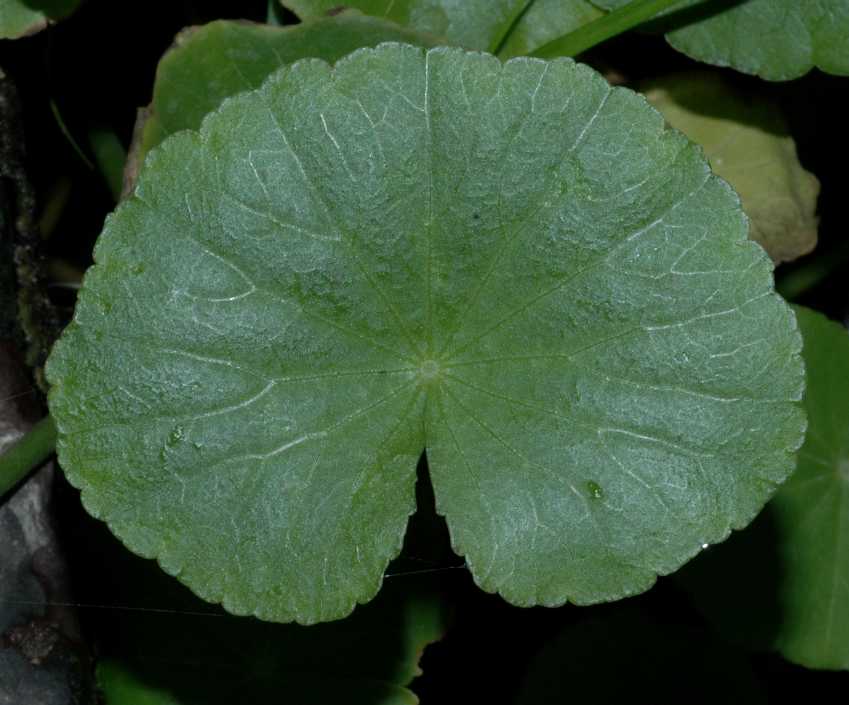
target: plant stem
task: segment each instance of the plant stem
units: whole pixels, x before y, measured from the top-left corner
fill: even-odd
[[[51,99],[50,104],[51,111],[56,122],[61,132],[75,152],[88,169],[94,171],[95,167],[74,138],[63,119],[55,100]]]
[[[662,11],[675,5],[680,4],[681,0],[634,0],[628,4],[563,36],[549,42],[532,52],[531,56],[542,58],[552,58],[561,56],[574,57],[602,42],[626,31],[651,19]]]
[[[283,26],[280,17],[280,9],[279,0],[268,0],[267,7],[266,24],[273,26]]]
[[[10,448],[0,456],[0,498],[32,470],[40,465],[54,452],[57,434],[55,425],[51,417],[47,416],[41,420],[26,434]]]

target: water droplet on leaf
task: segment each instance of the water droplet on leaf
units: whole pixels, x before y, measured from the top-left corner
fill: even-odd
[[[185,430],[183,426],[178,424],[172,430],[169,434],[166,443],[167,446],[172,447],[184,440],[185,434]]]
[[[604,490],[600,485],[593,481],[589,481],[585,484],[590,495],[594,499],[602,499],[604,496]]]

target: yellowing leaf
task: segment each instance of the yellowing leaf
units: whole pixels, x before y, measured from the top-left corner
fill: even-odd
[[[641,87],[649,101],[659,109],[669,123],[702,146],[714,172],[728,181],[740,195],[743,207],[750,219],[750,236],[765,248],[776,263],[795,259],[811,251],[817,243],[817,222],[816,211],[819,181],[799,163],[794,142],[781,115],[779,106],[767,99],[737,91],[714,74],[696,73],[675,75],[653,81]]]

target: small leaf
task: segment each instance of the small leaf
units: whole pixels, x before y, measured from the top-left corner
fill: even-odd
[[[849,336],[845,328],[810,310],[798,306],[796,312],[804,338],[803,353],[807,369],[805,404],[810,424],[795,473],[778,492],[752,527],[727,544],[703,556],[684,572],[683,579],[703,610],[728,634],[747,635],[749,644],[760,648],[777,648],[785,658],[811,668],[849,669],[849,459]],[[734,574],[734,581],[716,578]]]
[[[671,22],[665,37],[673,47],[696,60],[719,66],[726,66],[773,81],[788,80],[802,76],[814,67],[838,75],[849,75],[849,0],[819,0],[815,3],[795,0],[682,0],[662,22]],[[610,10],[626,5],[631,0],[592,0],[599,7]]]
[[[0,0],[0,39],[14,39],[33,34],[45,28],[51,23],[64,18],[73,12],[79,4],[79,0]]]
[[[696,628],[658,623],[633,609],[621,609],[603,618],[592,618],[564,629],[542,649],[532,662],[517,701],[517,705],[560,705],[571,701],[585,705],[631,702],[678,703],[713,705],[718,702],[755,704],[766,702],[765,696],[744,656]]]
[[[332,63],[357,48],[376,45],[391,40],[430,46],[434,41],[390,22],[347,11],[336,15],[286,27],[278,27],[242,21],[215,21],[203,26],[187,28],[178,35],[173,46],[161,59],[157,71],[150,114],[144,126],[140,151],[141,158],[170,134],[187,129],[198,129],[204,117],[219,106],[227,98],[243,91],[258,88],[269,75],[282,66],[307,57],[320,58]]]
[[[602,14],[587,0],[465,0],[459,3],[454,0],[347,0],[343,5],[353,7],[368,15],[385,18],[419,31],[444,38],[447,43],[473,49],[497,52],[503,59],[527,53],[553,39],[572,30]],[[340,6],[338,0],[280,0],[283,4],[303,19],[320,17]]]
[[[776,263],[795,259],[815,248],[817,238],[816,211],[819,183],[815,176],[803,168],[797,157],[795,144],[783,119],[778,105],[764,97],[737,90],[714,73],[676,74],[652,81],[639,88],[671,125],[702,146],[714,172],[728,181],[741,197],[742,205],[750,220],[750,236],[765,248]]]
[[[102,694],[105,705],[180,705],[179,700],[166,691],[150,684],[120,663],[112,660],[98,662],[97,669],[97,681],[99,690]]]
[[[735,194],[710,172],[699,151],[629,89],[612,89],[598,74],[569,60],[516,59],[504,65],[489,55],[385,45],[355,52],[332,69],[318,60],[278,70],[259,90],[234,97],[205,119],[200,133],[180,132],[150,154],[135,193],[108,221],[79,297],[75,319],[54,349],[48,368],[61,463],[92,514],[103,519],[134,551],[153,558],[208,600],[267,619],[309,622],[338,618],[377,593],[386,564],[398,552],[414,499],[415,465],[425,447],[439,511],[480,586],[520,605],[599,602],[634,594],[751,519],[790,470],[803,433],[801,344],[790,308],[772,290],[772,264],[746,236],[746,223]]]

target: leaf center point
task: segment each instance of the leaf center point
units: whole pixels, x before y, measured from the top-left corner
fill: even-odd
[[[419,374],[422,382],[431,382],[437,380],[441,375],[441,366],[436,360],[430,359],[426,359],[421,364],[419,368]]]

